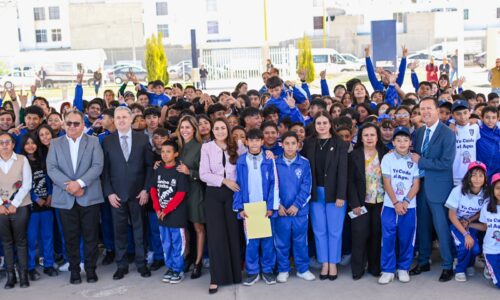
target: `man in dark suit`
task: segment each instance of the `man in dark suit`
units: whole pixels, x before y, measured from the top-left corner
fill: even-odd
[[[149,197],[148,192],[152,174],[153,154],[147,135],[131,131],[132,114],[129,108],[120,106],[115,109],[114,116],[116,131],[104,139],[103,144],[104,159],[103,182],[103,191],[112,206],[112,212],[116,253],[117,270],[113,276],[115,280],[122,279],[128,272],[128,263],[125,256],[127,247],[127,230],[129,218],[132,224],[135,248],[135,259],[137,270],[142,277],[150,277],[151,273],[146,265],[143,232],[143,207],[147,202]]]
[[[419,253],[418,264],[410,271],[410,275],[416,275],[430,270],[429,260],[432,249],[432,226],[434,226],[439,242],[439,247],[443,270],[438,281],[445,282],[451,280],[453,275],[453,261],[450,230],[448,220],[448,210],[444,205],[453,187],[453,181],[452,166],[456,150],[456,136],[449,128],[439,121],[439,113],[437,99],[428,97],[421,100],[420,105],[421,116],[425,125],[416,131],[413,145],[416,152],[412,154],[412,160],[417,163],[420,170],[421,188],[417,196],[417,232]]]
[[[87,276],[87,282],[91,283],[96,282],[98,278],[95,272],[98,255],[99,209],[103,202],[101,182],[99,177],[103,168],[103,154],[98,139],[83,133],[85,128],[84,115],[78,111],[71,111],[65,116],[66,130],[66,135],[52,140],[46,161],[48,174],[53,182],[53,195],[51,206],[59,209],[60,216],[69,260],[70,284],[81,284],[80,269],[80,239],[83,235],[85,262],[85,269]]]

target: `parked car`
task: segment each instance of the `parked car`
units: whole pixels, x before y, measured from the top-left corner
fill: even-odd
[[[366,68],[366,62],[364,58],[361,59],[357,57],[352,54],[348,53],[341,53],[341,55],[348,64],[349,64],[356,68],[353,70],[360,71],[364,71]]]
[[[476,64],[480,66],[482,68],[484,68],[486,64],[486,52],[482,52],[482,53],[475,55],[473,59],[474,64]]]
[[[430,60],[430,55],[426,53],[415,53],[407,56],[407,68],[409,69],[414,61],[417,60],[419,61],[421,66],[425,66]],[[438,58],[434,57],[434,63],[438,66],[444,61],[440,58]]]
[[[190,60],[183,60],[174,65],[168,67],[168,72],[171,79],[183,79],[184,81],[188,81],[191,79],[192,67],[192,61]]]
[[[145,69],[138,67],[125,66],[125,67],[122,66],[117,68],[110,71],[108,71],[108,76],[110,80],[110,82],[114,82],[117,84],[122,84],[127,78],[127,72],[132,71],[140,82],[146,82],[147,80],[147,73]]]

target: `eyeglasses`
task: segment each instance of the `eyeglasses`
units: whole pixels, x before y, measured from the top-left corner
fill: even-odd
[[[9,139],[7,140],[0,140],[0,145],[9,145],[13,142]]]
[[[408,118],[410,115],[407,113],[403,113],[401,114],[396,114],[395,116],[398,118]]]
[[[66,126],[69,127],[73,126],[74,127],[79,127],[81,123],[82,122],[76,122],[66,121]]]

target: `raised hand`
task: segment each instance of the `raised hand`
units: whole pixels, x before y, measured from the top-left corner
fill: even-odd
[[[298,74],[299,78],[301,81],[305,81],[306,76],[306,72],[305,70],[301,70],[297,72],[299,73]]]
[[[294,96],[288,95],[285,100],[286,100],[286,102],[290,108],[295,108],[295,99],[292,97]]]
[[[415,60],[411,63],[410,68],[413,72],[419,65],[419,60]]]
[[[79,72],[77,75],[76,80],[77,84],[82,84],[84,74],[82,73],[84,72]]]
[[[365,53],[365,57],[369,57],[370,55],[370,45],[366,46],[368,47],[365,47],[364,51]]]
[[[11,100],[14,101],[18,100],[17,99],[16,90],[15,92],[15,87],[13,86],[9,89],[7,90],[9,91],[7,91],[9,95]]]
[[[322,81],[323,80],[326,78],[326,70],[322,70],[320,73],[320,77]]]
[[[404,57],[404,59],[407,55],[408,54],[408,50],[404,44],[402,47],[402,57]]]
[[[24,108],[26,107],[28,98],[27,95],[23,95],[23,91],[21,88],[19,95],[18,95],[21,107]]]
[[[2,89],[4,90],[0,91],[0,99],[3,99],[1,100],[5,99],[5,98],[7,94],[7,90],[6,89]]]

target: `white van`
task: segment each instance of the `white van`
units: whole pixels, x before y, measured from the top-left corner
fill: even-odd
[[[328,73],[338,73],[351,70],[358,70],[359,67],[348,61],[343,58],[341,54],[334,49],[328,48],[313,48],[312,51],[313,60],[315,68],[317,75],[320,71],[324,70]]]
[[[31,85],[35,85],[37,78],[34,69],[31,67],[26,66],[24,67],[17,66],[12,68],[11,72],[7,73],[6,75],[0,76],[0,86],[2,86],[6,89],[9,89],[13,87],[29,88]]]

